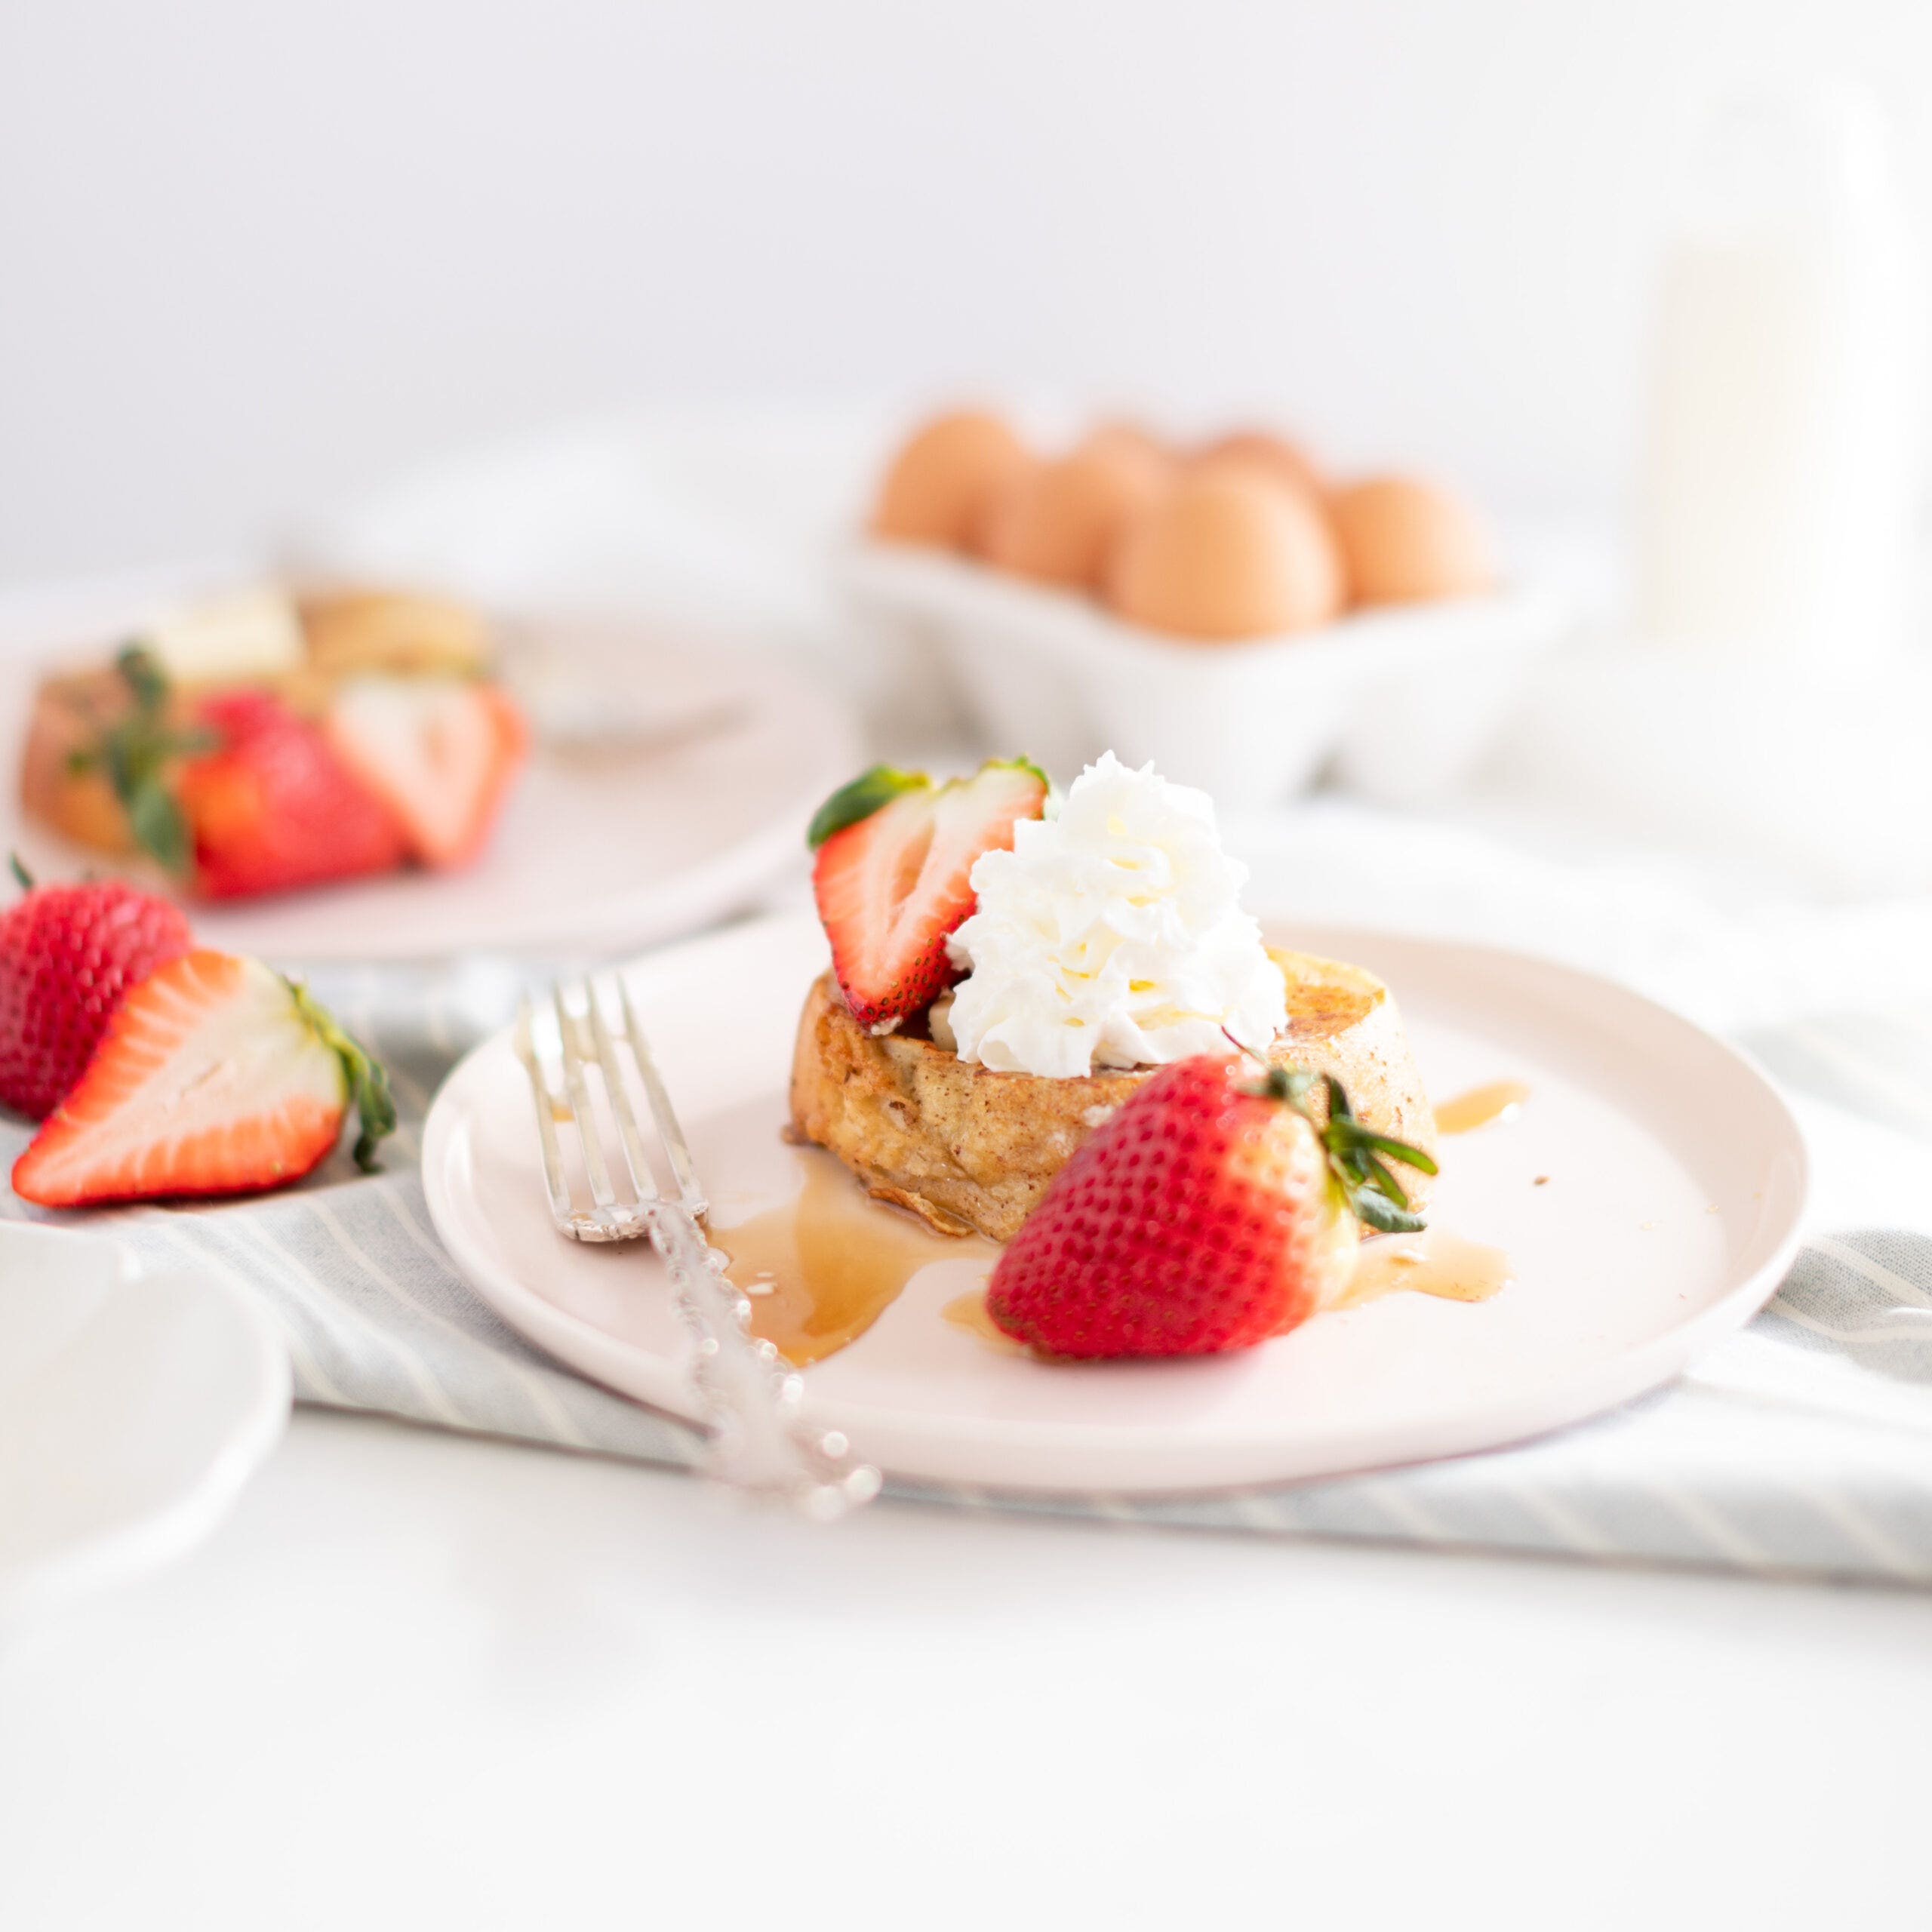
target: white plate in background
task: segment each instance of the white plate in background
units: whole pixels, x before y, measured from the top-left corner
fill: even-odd
[[[856,724],[844,702],[790,669],[634,623],[535,615],[506,620],[506,635],[540,645],[546,669],[538,705],[574,731],[599,714],[637,723],[637,735],[588,746],[535,734],[532,755],[485,851],[471,866],[445,873],[412,870],[238,903],[186,902],[198,939],[211,946],[287,961],[423,958],[475,949],[626,952],[695,930],[750,903],[803,854],[802,829],[822,798],[857,771],[863,758]],[[0,758],[17,760],[42,657],[74,662],[76,632],[51,630],[38,651],[0,613],[9,646],[0,657]],[[37,877],[62,877],[114,869],[113,862],[23,820],[12,787],[0,794],[0,854],[16,851]],[[82,657],[111,656],[112,628]],[[159,873],[140,868],[143,884],[158,885]]]
[[[1032,757],[1063,779],[1109,748],[1131,764],[1152,760],[1166,777],[1211,791],[1225,810],[1272,804],[1306,789],[1330,769],[1346,787],[1382,802],[1409,805],[1444,797],[1464,779],[1505,718],[1537,653],[1566,635],[1570,614],[1561,597],[1534,589],[1354,613],[1295,636],[1208,644],[1173,638],[1118,620],[1090,597],[1036,584],[968,559],[916,546],[869,542],[844,554],[839,574],[854,606],[894,649],[949,678],[992,744]]]
[[[122,1581],[180,1556],[211,1532],[281,1435],[291,1399],[285,1348],[272,1318],[239,1289],[193,1269],[140,1275],[129,1251],[111,1238],[8,1223],[0,1226],[0,1624]]]
[[[1502,951],[1359,931],[1288,928],[1270,938],[1368,966],[1395,989],[1429,1090],[1438,1098],[1500,1077],[1524,1079],[1533,1091],[1518,1120],[1445,1141],[1432,1222],[1512,1252],[1519,1278],[1490,1302],[1463,1305],[1404,1293],[1314,1321],[1247,1353],[1182,1361],[1053,1367],[996,1351],[939,1314],[977,1275],[965,1261],[929,1267],[857,1343],[804,1371],[807,1411],[892,1474],[1024,1490],[1181,1491],[1308,1477],[1497,1447],[1595,1414],[1660,1385],[1752,1315],[1774,1291],[1795,1252],[1807,1182],[1802,1136],[1777,1091],[1733,1049],[1638,995],[1571,968]],[[438,1094],[424,1133],[423,1171],[431,1214],[456,1264],[509,1324],[563,1361],[632,1397],[688,1416],[685,1340],[661,1268],[642,1246],[583,1247],[556,1235],[547,1213],[528,1084],[506,1031],[473,1051]],[[796,1156],[780,1139],[796,1013],[826,955],[817,922],[804,916],[764,920],[654,955],[624,970],[721,1222],[755,1213],[797,1185]]]

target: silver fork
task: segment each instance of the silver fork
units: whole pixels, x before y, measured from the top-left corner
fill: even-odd
[[[515,1044],[531,1080],[550,1210],[558,1232],[580,1241],[615,1241],[648,1237],[664,1260],[694,1346],[691,1380],[712,1427],[706,1463],[711,1472],[743,1487],[785,1494],[812,1516],[829,1521],[869,1500],[880,1487],[877,1471],[856,1460],[841,1433],[813,1430],[799,1417],[803,1380],[771,1343],[749,1334],[749,1302],[723,1272],[724,1259],[707,1243],[702,1226],[706,1208],[685,1140],[620,976],[615,987],[620,1031],[611,1031],[593,980],[552,986],[547,1004],[555,1015],[561,1089],[553,1087],[528,994],[519,1002]],[[617,1049],[626,1048],[677,1190],[672,1199],[660,1190],[641,1134]],[[621,1182],[614,1178],[586,1068],[595,1064],[623,1161]],[[559,1122],[570,1125],[577,1142],[589,1201],[580,1201],[565,1165]]]

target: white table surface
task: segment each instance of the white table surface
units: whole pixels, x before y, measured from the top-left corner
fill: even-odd
[[[11,1932],[307,1932],[307,1928],[980,1925],[1589,1927],[1924,1926],[1932,1885],[1921,1844],[1932,1736],[1932,1595],[971,1515],[888,1504],[820,1531],[674,1474],[305,1410],[231,1521],[180,1567],[25,1632],[0,1654],[0,1926]],[[1848,1226],[1923,1170],[1921,1149],[1822,1109],[1807,1108],[1826,1221]]]
[[[1932,1599],[1921,1595],[955,1515],[885,1505],[826,1534],[669,1473],[306,1412],[229,1525],[190,1564],[42,1629],[0,1661],[0,1924],[24,1932],[420,1927],[1097,1925],[1882,1927],[1924,1924],[1924,1792],[1932,1713]]]

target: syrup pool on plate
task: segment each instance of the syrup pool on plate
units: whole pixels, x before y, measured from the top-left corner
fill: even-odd
[[[727,1275],[750,1300],[752,1333],[771,1342],[794,1365],[805,1366],[841,1349],[866,1332],[921,1269],[934,1263],[983,1259],[989,1269],[998,1251],[990,1242],[938,1235],[903,1211],[873,1201],[833,1158],[815,1149],[799,1149],[795,1155],[803,1182],[797,1195],[737,1226],[709,1229],[710,1244],[728,1257]]]
[[[1417,1235],[1380,1237],[1362,1244],[1349,1287],[1331,1307],[1343,1310],[1404,1291],[1463,1303],[1487,1300],[1515,1281],[1514,1266],[1506,1251],[1433,1228]],[[940,1311],[944,1319],[1004,1352],[1030,1353],[997,1327],[989,1312],[983,1286],[952,1298]]]
[[[1334,1306],[1346,1309],[1404,1290],[1463,1303],[1487,1300],[1514,1281],[1514,1267],[1506,1251],[1432,1227],[1417,1235],[1383,1236],[1363,1244],[1348,1288]]]
[[[792,1364],[804,1367],[832,1355],[863,1335],[922,1269],[939,1262],[980,1261],[989,1273],[1000,1251],[992,1242],[938,1235],[904,1211],[872,1200],[833,1158],[814,1148],[795,1150],[801,1185],[795,1195],[737,1226],[709,1230],[710,1241],[728,1257],[727,1275],[750,1300],[752,1333],[771,1342]],[[1416,1235],[1384,1237],[1364,1243],[1350,1286],[1334,1306],[1344,1309],[1404,1291],[1463,1303],[1487,1300],[1514,1281],[1513,1266],[1505,1251],[1435,1227]],[[1439,1132],[1451,1136],[1515,1117],[1530,1093],[1524,1083],[1503,1079],[1477,1087],[1444,1103],[1435,1113]],[[983,1284],[949,1300],[940,1311],[943,1320],[1006,1353],[1026,1352],[991,1321]]]
[[[943,1318],[1002,1352],[1023,1355],[1029,1353],[1024,1345],[998,1327],[990,1314],[984,1286],[958,1295],[946,1303],[940,1310]]]
[[[1506,1121],[1514,1118],[1531,1094],[1527,1084],[1518,1080],[1500,1080],[1474,1088],[1451,1098],[1433,1110],[1437,1132],[1447,1137],[1469,1132],[1495,1121]]]

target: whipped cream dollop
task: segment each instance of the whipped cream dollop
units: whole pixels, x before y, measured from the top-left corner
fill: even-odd
[[[1229,1038],[1261,1051],[1286,1024],[1285,985],[1254,921],[1238,904],[1247,869],[1222,851],[1212,804],[1205,793],[1123,765],[1109,752],[1086,769],[1042,819],[1017,824],[1013,848],[983,854],[970,875],[977,907],[949,940],[952,961],[968,974],[957,986],[949,1019],[960,1058],[993,1069],[1063,1078],[1229,1050]]]

